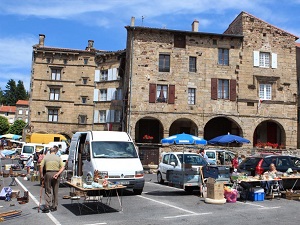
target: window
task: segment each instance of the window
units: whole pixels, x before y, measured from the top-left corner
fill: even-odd
[[[60,80],[61,78],[61,69],[51,69],[51,80]]]
[[[269,68],[270,66],[270,53],[260,52],[259,57],[259,67]]]
[[[170,72],[170,55],[168,54],[159,54],[159,72]]]
[[[167,100],[168,86],[166,85],[157,85],[156,96],[156,101],[159,102],[167,102]]]
[[[25,121],[25,123],[28,123],[28,118],[26,118]]]
[[[166,164],[168,164],[169,159],[170,155],[169,154],[165,154],[167,155],[164,155],[163,159],[163,163]]]
[[[190,104],[195,105],[196,89],[194,88],[188,88],[188,104]]]
[[[51,58],[46,58],[46,62],[49,63],[51,62]]]
[[[219,49],[218,50],[218,64],[221,65],[227,65],[228,67],[229,63],[229,51],[230,50],[221,48]]]
[[[116,110],[115,113],[115,120],[113,121],[117,122],[120,122],[121,120],[121,110]]]
[[[107,90],[105,89],[100,89],[100,101],[107,101]]]
[[[189,59],[189,72],[196,72],[196,62],[197,58],[195,57],[190,56]]]
[[[78,123],[81,124],[86,124],[87,122],[87,115],[79,115],[78,119]]]
[[[117,88],[116,91],[116,97],[115,95],[116,100],[123,100],[122,93],[122,89],[121,88]]]
[[[102,123],[105,123],[106,121],[106,111],[104,110],[100,110],[99,113],[100,117],[100,121],[98,122]]]
[[[48,121],[51,122],[57,122],[58,120],[58,109],[48,109]]]
[[[83,104],[87,103],[87,97],[81,97],[82,102]]]
[[[218,82],[218,99],[229,99],[229,80],[221,79],[219,79]]]
[[[19,115],[22,115],[23,114],[23,110],[21,109],[19,109],[18,112]]]
[[[108,70],[102,70],[101,73],[100,77],[100,81],[106,81],[108,78]]]
[[[170,104],[174,104],[175,102],[175,85],[165,85],[149,84],[149,103],[164,102],[166,102]]]
[[[82,81],[84,85],[86,85],[88,80],[87,78],[82,78]]]
[[[58,88],[50,88],[50,93],[49,100],[59,100],[60,93],[60,89]]]
[[[67,59],[63,59],[63,63],[66,65],[68,61]]]
[[[88,63],[88,58],[84,58],[84,65],[87,65]]]
[[[271,95],[272,97],[271,92],[271,84],[260,84],[259,87],[259,98],[262,100],[271,100]]]
[[[26,110],[25,115],[28,115],[28,110]]]

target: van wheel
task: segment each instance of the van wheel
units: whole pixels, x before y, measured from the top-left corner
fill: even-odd
[[[162,175],[159,171],[157,174],[157,179],[158,183],[163,184],[164,182],[163,177],[162,179]]]
[[[143,191],[143,189],[133,189],[133,193],[136,195],[141,195]]]

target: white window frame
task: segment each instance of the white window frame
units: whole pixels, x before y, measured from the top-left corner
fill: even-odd
[[[23,114],[23,110],[21,109],[19,109],[18,112],[19,115],[22,115]]]
[[[259,84],[259,96],[260,100],[271,100],[272,98],[272,85],[270,84]]]
[[[60,89],[58,88],[50,88],[50,93],[49,100],[58,101],[60,96]]]
[[[156,102],[164,102],[164,103],[168,101],[168,85],[157,85],[156,90]],[[160,98],[163,97],[163,99]],[[161,96],[162,95],[164,96]]]
[[[100,81],[107,81],[108,79],[108,70],[101,70],[100,73]]]
[[[188,104],[193,105],[195,105],[196,97],[196,89],[194,88],[188,88]]]
[[[58,68],[51,68],[51,80],[61,80],[61,74],[62,70]]]
[[[106,123],[106,110],[100,110],[99,113],[99,122],[102,123]]]
[[[107,101],[107,89],[101,89],[99,90],[100,92],[100,101]]]
[[[218,99],[229,99],[229,80],[227,79],[218,79]]]
[[[270,53],[266,52],[260,52],[259,57],[259,67],[268,68],[270,68]]]

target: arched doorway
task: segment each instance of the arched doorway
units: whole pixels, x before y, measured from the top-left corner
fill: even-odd
[[[286,145],[286,137],[285,132],[282,126],[276,122],[271,120],[267,120],[260,123],[256,128],[254,132],[253,138],[253,142],[254,146],[261,147],[269,146],[274,148],[283,147]]]
[[[144,117],[137,122],[135,128],[135,141],[138,143],[147,143],[151,142],[152,143],[159,143],[160,141],[163,137],[163,127],[161,123],[158,119],[151,117]]]
[[[229,133],[234,135],[243,136],[243,134],[242,130],[238,124],[234,121],[228,118],[224,117],[217,117],[212,119],[207,122],[204,128],[204,139],[209,140],[213,138],[218,136],[227,134]],[[239,146],[239,144],[233,143],[229,145],[232,146]]]
[[[176,119],[178,120],[174,121],[170,127],[169,132],[169,136],[182,133],[191,134],[197,136],[198,136],[198,128],[196,124],[191,120],[186,118],[182,118],[180,119]]]

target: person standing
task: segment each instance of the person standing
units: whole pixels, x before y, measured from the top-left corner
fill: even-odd
[[[208,157],[205,153],[204,149],[202,147],[200,150],[200,154],[208,163]]]
[[[45,191],[45,206],[42,211],[47,214],[50,210],[53,211],[57,211],[58,199],[59,177],[62,172],[63,172],[65,168],[62,159],[58,156],[56,154],[58,148],[54,147],[50,149],[50,154],[45,155],[45,156],[40,165],[40,169],[41,179],[43,180]],[[45,166],[45,170],[46,172],[44,177],[43,173],[43,170]]]
[[[232,167],[233,169],[237,169],[239,164],[238,158],[238,154],[236,154],[234,158],[233,157],[231,164],[232,162]]]

